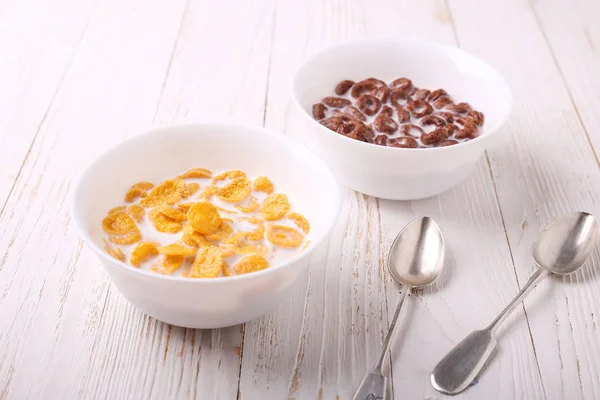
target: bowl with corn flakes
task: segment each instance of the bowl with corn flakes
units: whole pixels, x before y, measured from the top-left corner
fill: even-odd
[[[289,138],[262,128],[220,124],[191,124],[164,127],[134,137],[121,143],[94,161],[83,174],[74,191],[72,207],[73,220],[82,239],[98,256],[114,284],[124,297],[142,312],[167,323],[192,328],[216,328],[234,325],[253,319],[269,311],[284,299],[299,277],[306,271],[315,249],[326,240],[338,215],[340,200],[339,186],[326,164],[309,150]]]

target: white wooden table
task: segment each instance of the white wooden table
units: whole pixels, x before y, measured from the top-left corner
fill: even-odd
[[[443,229],[449,250],[447,273],[434,287],[414,295],[392,351],[391,374],[395,399],[444,399],[429,385],[429,373],[437,361],[471,330],[485,325],[510,299],[533,271],[529,248],[540,229],[561,214],[579,209],[600,215],[600,3],[596,0],[543,0],[311,1],[117,0],[1,0],[0,5],[0,365],[0,399],[349,399],[365,372],[375,360],[399,293],[386,272],[383,258],[396,232],[414,216],[430,215]],[[119,295],[94,255],[81,243],[69,218],[69,196],[75,175],[94,157],[119,141],[155,126],[182,121],[223,120],[266,126],[292,136],[301,135],[289,97],[289,81],[300,61],[323,46],[355,38],[388,35],[418,37],[455,45],[483,58],[505,74],[514,91],[517,108],[504,130],[505,141],[489,151],[467,182],[438,197],[416,202],[387,202],[346,191],[341,217],[326,248],[320,253],[287,302],[262,318],[229,329],[198,331],[169,326],[143,315]],[[472,399],[600,399],[600,261],[597,251],[588,266],[573,277],[546,279],[500,331],[500,350],[476,385],[457,398]]]

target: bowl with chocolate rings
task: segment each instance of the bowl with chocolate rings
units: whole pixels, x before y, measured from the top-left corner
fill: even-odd
[[[465,179],[475,167],[481,156],[501,135],[501,128],[509,116],[512,106],[511,90],[502,75],[485,62],[457,48],[430,42],[412,40],[382,39],[351,42],[331,47],[313,56],[300,67],[293,80],[292,95],[305,125],[299,138],[326,161],[343,184],[359,192],[386,199],[409,200],[430,197],[448,190]]]

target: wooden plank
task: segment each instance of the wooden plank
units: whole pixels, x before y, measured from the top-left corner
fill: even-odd
[[[183,122],[214,121],[236,122],[259,126],[263,123],[272,27],[272,5],[269,1],[237,3],[235,13],[228,2],[194,1],[189,4],[175,50],[154,121],[154,125]],[[152,340],[166,344],[164,337],[170,338],[169,347],[164,353],[164,359],[154,376],[153,397],[158,399],[170,396],[174,398],[194,398],[237,399],[244,330],[243,325],[217,330],[189,330],[169,327],[159,323],[151,333]],[[131,383],[129,395],[135,390],[135,383]],[[195,336],[195,346],[190,340]]]
[[[120,398],[117,393],[124,393],[131,373],[124,368],[127,364],[139,366],[133,370],[155,372],[154,363],[161,359],[143,351],[134,354],[125,346],[131,342],[145,343],[141,313],[129,313],[137,318],[126,319],[129,306],[116,292],[110,291],[108,279],[95,256],[81,244],[69,217],[69,194],[74,173],[86,166],[95,155],[132,133],[148,126],[152,120],[184,8],[184,1],[166,3],[158,1],[109,1],[100,2],[87,26],[85,34],[34,142],[1,218],[0,247],[4,256],[0,261],[0,318],[7,323],[0,332],[0,397],[14,399],[53,397],[58,398]],[[143,387],[136,386],[129,392],[139,396],[149,391],[147,382]]]
[[[367,370],[375,361],[387,328],[388,311],[392,312],[398,298],[398,288],[386,275],[384,262],[387,249],[400,228],[416,215],[430,215],[439,221],[447,237],[452,255],[449,274],[442,284],[411,301],[393,356],[393,380],[398,398],[441,398],[429,384],[429,371],[451,346],[501,308],[518,288],[488,168],[483,161],[476,173],[463,185],[439,198],[416,202],[382,202],[347,192],[341,219],[332,234],[328,252],[323,251],[311,266],[308,278],[290,301],[270,315],[247,325],[247,330],[240,386],[242,399],[261,393],[271,398],[297,398],[342,399],[349,398]],[[277,7],[266,124],[300,140],[302,134],[289,98],[288,88],[294,69],[312,52],[331,43],[366,36],[411,36],[453,43],[454,35],[449,12],[441,1],[413,2],[378,1],[366,2],[311,2],[301,9],[292,2],[280,2]],[[493,363],[480,385],[466,393],[464,398],[505,398],[517,393],[534,398],[544,397],[527,327],[522,325],[506,334],[513,340],[504,348],[515,355]],[[486,238],[475,247],[467,238]]]
[[[0,214],[19,174],[22,164],[30,149],[31,143],[38,134],[65,74],[68,66],[80,44],[97,1],[58,0],[44,1],[32,0],[30,1],[4,1],[0,13],[0,52],[3,56],[3,61],[0,65],[0,110],[0,143],[8,144],[0,147]],[[64,11],[57,14],[56,9]]]
[[[544,2],[531,2],[532,7],[543,36],[550,49],[553,60],[557,65],[561,79],[567,84],[567,91],[575,109],[578,118],[583,127],[588,138],[595,148],[595,154],[597,162],[600,149],[600,116],[597,111],[600,107],[600,77],[598,73],[600,69],[600,29],[597,22],[600,11],[600,2],[592,0],[580,0],[566,3],[560,1],[553,0]]]
[[[530,255],[530,247],[538,233],[547,223],[565,213],[578,210],[599,214],[600,171],[561,76],[529,5],[517,0],[495,4],[473,1],[457,0],[450,3],[462,47],[489,60],[507,76],[516,97],[516,109],[505,131],[508,140],[490,153],[490,160],[518,277],[521,286],[534,270]],[[600,345],[597,340],[597,311],[600,306],[597,279],[600,261],[596,252],[587,268],[570,277],[549,279],[541,284],[525,303],[546,394],[551,398],[599,398]],[[562,16],[560,8],[550,11]],[[506,346],[508,340],[502,338],[501,346]]]

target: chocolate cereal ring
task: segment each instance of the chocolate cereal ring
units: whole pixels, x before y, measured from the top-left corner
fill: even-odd
[[[366,121],[366,116],[359,110],[355,107],[353,106],[349,106],[344,109],[345,113],[357,119],[362,121]]]
[[[389,97],[390,102],[392,106],[397,107],[401,107],[409,98],[408,94],[404,91],[397,89],[391,91]],[[401,105],[400,100],[404,100],[403,101]]]
[[[330,96],[332,97],[327,97],[322,99],[322,103],[323,103],[329,107],[336,108],[342,108],[348,106],[352,104],[350,100],[342,98],[336,97],[334,97]]]
[[[387,86],[381,86],[375,90],[374,96],[380,100],[383,104],[386,103],[389,97],[391,91],[390,90]]]
[[[437,109],[441,109],[448,105],[448,104],[452,104],[452,100],[448,97],[446,96],[442,96],[437,99],[432,103],[435,108]]]
[[[356,101],[356,105],[362,112],[368,116],[372,116],[376,114],[380,110],[381,106],[381,101],[375,97],[370,95],[364,95],[360,96]]]
[[[336,131],[343,123],[343,121],[341,117],[335,116],[333,117],[327,118],[319,122],[321,123],[321,124],[331,130]]]
[[[418,89],[413,95],[413,96],[415,100],[419,100],[428,101],[431,93],[429,90],[425,89]]]
[[[417,148],[418,144],[416,140],[414,138],[408,137],[398,137],[400,138],[396,138],[388,140],[388,146],[392,147],[405,148]]]
[[[453,124],[449,124],[444,127],[447,133],[447,137],[453,136],[451,135],[459,128],[455,125]]]
[[[453,112],[461,114],[465,114],[472,109],[470,105],[467,103],[457,103],[459,104],[454,104],[446,106],[446,109]]]
[[[421,125],[425,126],[430,125],[434,125],[437,127],[441,127],[446,125],[447,123],[445,119],[439,116],[433,115],[431,114],[426,116],[421,119]]]
[[[433,145],[439,143],[444,140],[447,139],[447,130],[446,130],[442,127],[438,128],[431,132],[423,134],[420,139],[423,144],[426,145]]]
[[[355,98],[361,97],[360,96],[364,93],[371,93],[374,89],[375,91],[376,87],[374,83],[365,81],[360,81],[353,86],[351,92],[351,96]]]
[[[438,89],[431,92],[429,99],[429,101],[433,102],[443,96],[448,97],[448,93],[443,89]]]
[[[376,87],[387,86],[386,83],[381,80],[374,78],[370,78],[366,79],[362,82],[366,82],[373,83]]]
[[[321,103],[318,103],[313,105],[312,110],[313,117],[317,120],[321,120],[325,118],[326,116],[326,109],[327,109],[325,105]]]
[[[454,136],[458,139],[472,139],[478,137],[478,129],[476,124],[474,120],[470,118],[466,118],[464,121],[463,128],[458,130]]]
[[[333,116],[340,118],[342,122],[342,124],[355,121],[357,120],[355,117],[343,111],[339,110],[333,110]]]
[[[407,94],[413,87],[412,81],[406,78],[400,78],[395,80],[390,84],[390,88],[403,92]]]
[[[398,115],[398,121],[401,123],[406,123],[411,121],[410,113],[405,107],[399,106],[395,108]]]
[[[373,143],[379,145],[383,146],[387,146],[388,142],[388,137],[385,135],[379,135],[374,138]]]
[[[355,83],[354,81],[348,80],[344,80],[339,83],[338,84],[335,89],[335,93],[340,96],[346,94]]]
[[[443,111],[437,111],[432,114],[440,117],[443,118],[446,122],[450,124],[454,122],[454,117],[452,113],[451,112]]]
[[[404,124],[400,126],[400,131],[403,135],[413,137],[421,137],[424,133],[423,129],[413,124]]]
[[[437,146],[438,147],[445,147],[453,145],[458,144],[458,141],[449,139],[448,140],[444,140],[438,143]]]
[[[484,121],[484,114],[478,111],[472,110],[467,112],[467,117],[472,119],[476,125],[481,126],[483,125]]]
[[[389,134],[395,133],[398,129],[398,123],[391,118],[387,115],[380,113],[375,119],[373,123],[373,127],[379,132]]]
[[[351,121],[340,126],[337,130],[337,132],[350,138],[358,140],[365,142],[369,142],[373,139],[374,135],[373,130],[359,121]]]
[[[406,108],[410,111],[413,116],[417,118],[421,118],[432,113],[433,112],[433,108],[429,103],[424,100],[409,100]]]
[[[386,105],[384,106],[383,106],[380,112],[380,114],[386,115],[390,117],[393,117],[393,109],[390,107]]]

